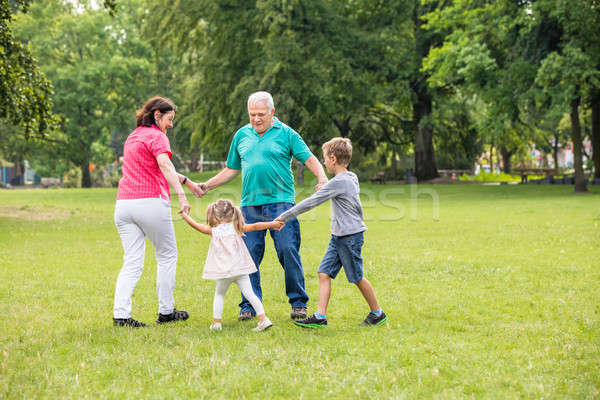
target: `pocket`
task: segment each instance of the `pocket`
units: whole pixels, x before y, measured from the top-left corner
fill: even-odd
[[[159,198],[161,201],[165,206],[170,208],[170,200],[166,197],[164,195],[160,195]]]

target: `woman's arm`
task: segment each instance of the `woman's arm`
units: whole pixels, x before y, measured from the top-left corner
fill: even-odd
[[[284,223],[283,221],[279,220],[280,221],[275,220],[274,221],[266,222],[261,222],[250,224],[245,224],[244,227],[244,232],[263,230],[271,228],[278,230],[279,230],[283,227]]]
[[[186,198],[185,193],[181,184],[179,180],[179,177],[167,153],[160,153],[156,158],[159,167],[164,176],[168,183],[174,190],[177,195],[180,206],[180,212],[185,214],[189,213],[190,206]]]
[[[204,191],[204,194],[209,191],[221,185],[230,181],[236,177],[240,172],[240,170],[231,169],[231,168],[226,167],[216,175],[207,181],[203,183],[198,184],[200,188]]]
[[[178,179],[179,181],[182,186],[186,186],[196,197],[201,197],[204,193],[198,185],[198,184],[193,181],[183,174],[177,173]]]
[[[183,219],[192,227],[200,232],[209,235],[213,234],[212,233],[212,228],[209,226],[204,224],[200,224],[198,223],[189,216],[189,214],[183,213],[179,213],[181,214]]]

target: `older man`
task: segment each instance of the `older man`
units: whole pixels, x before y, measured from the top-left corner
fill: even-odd
[[[241,209],[247,223],[273,220],[294,205],[295,200],[293,176],[291,168],[292,156],[303,163],[318,179],[317,189],[328,181],[323,167],[309,149],[299,134],[276,118],[272,96],[266,92],[256,92],[249,97],[247,105],[250,123],[237,130],[230,147],[226,167],[214,177],[200,185],[203,190],[207,191],[228,182],[242,172],[242,188]],[[281,231],[270,230],[279,261],[284,270],[286,293],[292,308],[291,315],[292,319],[305,318],[308,296],[305,290],[304,275],[299,250],[301,238],[298,219],[294,218],[287,223]],[[264,256],[266,231],[247,232],[243,238],[259,271],[250,275],[253,290],[262,301],[259,267]],[[243,295],[239,320],[247,320],[255,317],[255,311]]]

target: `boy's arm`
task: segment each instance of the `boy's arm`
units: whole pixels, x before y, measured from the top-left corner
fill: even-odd
[[[280,215],[277,219],[286,222],[302,213],[306,212],[343,192],[343,182],[333,179],[328,182],[318,191],[306,199],[302,201],[290,209]]]
[[[185,213],[181,213],[182,217],[190,226],[199,231],[205,234],[210,235],[212,234],[212,228],[209,226],[204,224],[200,224],[198,223],[190,217],[190,215]]]
[[[271,228],[278,230],[279,230],[283,227],[284,223],[282,222],[277,221],[273,220],[275,221],[264,222],[260,222],[251,224],[245,224],[244,227],[244,232],[263,230]]]

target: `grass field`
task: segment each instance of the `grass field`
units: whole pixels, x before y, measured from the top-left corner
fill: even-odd
[[[151,325],[143,331],[112,327],[113,288],[121,265],[122,249],[112,218],[115,189],[27,190],[0,191],[0,307],[3,311],[0,327],[0,398],[395,398],[600,398],[600,188],[592,186],[590,194],[574,195],[570,185],[483,186],[477,185],[396,186],[363,184],[367,231],[364,249],[366,276],[372,283],[390,322],[382,327],[364,328],[357,326],[369,311],[356,288],[346,282],[342,273],[334,282],[327,329],[312,331],[293,326],[283,288],[283,275],[269,237],[262,272],[265,309],[276,326],[262,334],[250,331],[256,323],[237,323],[239,293],[232,287],[226,300],[223,332],[209,332],[214,283],[200,278],[209,240],[175,217],[179,256],[175,297],[177,307],[191,312],[190,320],[173,325],[156,326],[155,263],[152,246],[147,247],[145,270],[133,297],[133,316]],[[303,241],[301,250],[310,301],[309,312],[315,311],[317,294],[316,270],[329,240],[329,206],[323,206],[301,217]],[[239,200],[239,180],[201,199],[190,198],[193,216],[202,221],[207,203],[220,195]],[[298,199],[308,195],[310,185],[298,188]]]

